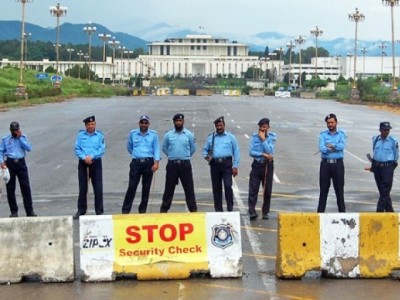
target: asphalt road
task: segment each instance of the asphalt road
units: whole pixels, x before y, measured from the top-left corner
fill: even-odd
[[[92,114],[96,115],[97,128],[105,133],[107,146],[103,166],[105,214],[119,214],[127,186],[130,158],[126,150],[126,142],[130,130],[137,127],[139,115],[148,114],[151,119],[151,128],[157,131],[162,139],[163,133],[172,127],[172,116],[178,112],[185,114],[185,126],[196,134],[197,149],[193,161],[195,188],[199,211],[213,211],[211,185],[208,166],[201,154],[206,137],[213,131],[213,119],[224,115],[227,130],[235,134],[238,139],[242,157],[239,169],[239,176],[234,179],[235,209],[241,212],[244,273],[242,279],[214,280],[206,277],[181,280],[143,282],[134,280],[120,280],[110,283],[84,284],[77,279],[74,283],[54,284],[44,284],[33,282],[0,286],[1,299],[21,299],[28,296],[32,299],[129,299],[223,299],[229,298],[274,299],[341,299],[366,298],[394,299],[398,297],[398,282],[392,279],[376,280],[337,280],[327,279],[277,280],[275,274],[277,212],[316,212],[319,192],[318,181],[319,164],[318,145],[318,133],[326,128],[324,118],[329,113],[337,114],[340,128],[345,129],[349,137],[345,157],[345,199],[348,212],[375,212],[378,194],[372,174],[363,170],[368,164],[365,154],[371,152],[372,145],[371,136],[377,135],[380,121],[390,121],[393,127],[392,134],[397,136],[400,126],[400,116],[381,110],[373,110],[365,106],[344,104],[327,100],[281,99],[272,97],[252,98],[246,96],[238,97],[227,97],[216,95],[209,97],[117,97],[109,99],[76,99],[68,102],[12,109],[0,113],[0,135],[6,135],[10,121],[19,121],[23,132],[27,134],[33,145],[33,151],[27,155],[27,162],[30,172],[35,211],[40,216],[73,215],[76,211],[76,203],[78,191],[77,164],[73,149],[76,133],[84,128],[83,119]],[[274,183],[270,219],[250,222],[247,215],[248,176],[252,159],[248,155],[249,136],[257,130],[257,121],[263,117],[270,118],[271,131],[277,134]],[[165,180],[165,155],[151,189],[149,212],[158,213]],[[187,212],[182,187],[178,185],[171,211],[176,212]],[[397,171],[392,194],[395,210],[399,212],[399,174]],[[0,201],[0,217],[9,217],[9,210],[4,193]],[[332,188],[328,199],[327,212],[337,212],[334,193]],[[90,190],[88,214],[94,214],[93,195]],[[136,212],[140,191],[136,195],[132,212]],[[19,194],[20,215],[24,215],[21,199]],[[76,257],[79,258],[78,241],[76,241]],[[78,231],[78,224],[75,220],[75,230]]]

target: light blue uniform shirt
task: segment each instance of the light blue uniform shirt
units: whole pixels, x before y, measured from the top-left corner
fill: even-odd
[[[174,129],[172,129],[166,132],[164,138],[162,148],[163,153],[165,153],[170,160],[187,160],[191,158],[194,153],[196,149],[195,144],[195,139],[193,133],[185,128],[179,132]]]
[[[237,168],[239,164],[240,160],[240,153],[238,143],[234,135],[228,132],[224,131],[225,132],[221,134],[213,133],[209,135],[205,144],[203,148],[203,156],[206,157],[213,146],[212,154],[212,158],[218,158],[231,157],[233,158],[232,167]],[[212,141],[215,134],[214,143],[212,146]]]
[[[7,157],[13,159],[20,159],[25,157],[25,155],[26,151],[30,152],[32,150],[32,146],[28,139],[26,135],[22,134],[19,138],[15,138],[10,134],[2,138],[2,141],[0,145],[0,163],[3,163],[6,156]]]
[[[326,159],[338,159],[344,157],[344,150],[346,145],[347,137],[346,133],[342,130],[338,130],[333,134],[328,130],[324,130],[326,131],[321,132],[319,138],[319,149],[321,153],[321,158]],[[332,150],[327,147],[326,144],[332,144],[335,148]]]
[[[85,130],[80,130],[77,136],[75,146],[75,153],[78,158],[82,160],[88,155],[93,159],[101,159],[105,152],[105,143],[104,134],[96,129],[94,133],[90,134]]]
[[[396,139],[391,136],[389,136],[385,139],[381,139],[383,138],[379,135],[372,138],[373,146],[373,159],[379,162],[393,162],[393,161],[397,162],[399,155],[398,143]]]
[[[128,153],[129,152],[132,158],[150,158],[148,157],[154,158],[155,162],[160,160],[160,149],[159,138],[157,132],[153,130],[147,130],[143,135],[139,129],[135,129],[130,132],[128,139],[127,146]]]
[[[258,135],[258,131],[257,133],[253,133],[253,134],[250,141],[249,150],[249,155],[258,161],[261,161],[266,159],[263,157],[263,153],[274,155],[275,146],[276,138],[276,134],[274,133],[269,133],[264,141],[262,141]]]

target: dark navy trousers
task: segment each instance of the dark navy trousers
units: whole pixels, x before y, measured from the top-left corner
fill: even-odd
[[[392,187],[394,171],[394,165],[387,165],[382,167],[378,166],[373,166],[374,176],[375,180],[378,188],[380,197],[379,198],[376,211],[379,212],[394,212],[391,199],[390,194]]]
[[[91,165],[86,164],[83,160],[79,160],[78,167],[79,190],[78,203],[78,212],[82,214],[86,214],[87,208],[87,198],[88,186],[89,178],[92,182],[94,194],[94,202],[95,210],[96,214],[103,214],[104,211],[103,206],[103,191],[102,168],[102,159],[94,159]]]
[[[6,186],[7,192],[7,197],[11,213],[16,215],[18,212],[18,208],[15,194],[16,186],[16,178],[18,178],[19,183],[23,200],[25,211],[27,216],[34,214],[31,192],[29,177],[28,173],[28,169],[24,158],[19,159],[15,160],[11,158],[7,158],[6,163],[10,173],[10,179]]]
[[[270,211],[271,200],[273,180],[274,168],[273,161],[268,163],[264,162],[258,162],[254,160],[251,166],[252,168],[250,174],[249,184],[248,207],[249,214],[255,214],[258,195],[260,184],[262,184],[263,188],[263,197],[262,214],[268,214]]]
[[[227,211],[232,211],[234,206],[232,184],[232,158],[227,158],[220,161],[217,159],[212,159],[210,162],[210,171],[212,183],[212,187],[214,202],[214,208],[216,212],[223,212],[222,193],[222,188],[224,188],[225,194],[225,198],[227,205]]]

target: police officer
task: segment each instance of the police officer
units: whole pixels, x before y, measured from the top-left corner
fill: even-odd
[[[178,113],[173,116],[174,128],[166,132],[162,144],[162,151],[168,156],[168,162],[166,168],[166,175],[165,188],[160,209],[160,213],[166,213],[170,209],[176,185],[178,184],[179,178],[183,187],[187,206],[190,212],[197,212],[197,206],[195,198],[191,160],[190,160],[195,151],[195,139],[193,133],[184,127],[184,114]]]
[[[249,178],[248,212],[251,221],[257,219],[258,215],[256,211],[256,207],[259,188],[261,182],[264,189],[263,192],[262,219],[267,220],[269,217],[272,189],[274,169],[274,163],[273,159],[276,139],[276,134],[268,132],[270,128],[269,123],[271,121],[267,118],[262,118],[258,123],[259,128],[257,132],[252,135],[249,148],[249,155],[254,159],[251,166],[251,170]]]
[[[88,182],[91,178],[94,192],[95,204],[95,211],[98,216],[104,213],[103,204],[103,192],[102,169],[102,158],[105,152],[105,141],[104,134],[100,131],[96,129],[96,123],[95,116],[89,116],[83,120],[86,128],[85,130],[80,130],[76,137],[75,148],[75,155],[79,158],[78,169],[79,189],[78,206],[78,210],[74,217],[77,220],[81,215],[85,215],[87,210],[87,200]]]
[[[319,140],[319,150],[321,154],[320,171],[319,177],[320,193],[317,212],[325,212],[327,199],[331,182],[332,180],[336,196],[338,209],[339,212],[345,212],[344,189],[344,176],[345,172],[343,159],[347,138],[346,132],[337,128],[337,118],[335,114],[331,113],[324,118],[328,129],[320,133]]]
[[[389,136],[390,130],[392,128],[389,122],[380,122],[380,135],[375,136],[372,138],[373,148],[373,158],[371,170],[374,174],[374,176],[380,195],[377,205],[376,212],[394,212],[390,195],[393,181],[394,170],[397,166],[397,162],[399,157],[399,152],[397,140],[393,137]]]
[[[216,132],[209,135],[203,149],[203,157],[209,162],[211,175],[214,204],[214,208],[216,212],[223,212],[222,195],[222,182],[224,183],[225,199],[227,203],[227,211],[232,211],[234,206],[232,184],[232,177],[238,175],[238,168],[240,157],[239,147],[235,135],[225,131],[225,124],[224,117],[222,116],[214,121]]]
[[[26,135],[22,133],[18,122],[11,122],[10,127],[10,134],[2,138],[0,146],[0,158],[1,168],[4,169],[8,168],[10,175],[10,179],[6,185],[7,197],[11,213],[10,217],[18,217],[18,208],[15,195],[16,183],[16,177],[18,177],[21,192],[23,199],[24,208],[27,216],[30,217],[36,217],[33,207],[28,170],[25,160],[26,151],[30,152],[32,150],[32,146]]]
[[[146,115],[142,115],[139,120],[139,129],[132,130],[129,135],[127,145],[127,149],[132,158],[130,165],[129,180],[129,184],[122,207],[122,213],[126,214],[130,213],[132,205],[140,178],[142,178],[142,195],[141,202],[138,208],[138,213],[146,213],[153,174],[159,169],[160,149],[159,138],[157,132],[149,129],[150,123],[150,118]]]

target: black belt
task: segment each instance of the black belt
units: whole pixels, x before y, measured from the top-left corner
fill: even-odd
[[[264,159],[258,160],[254,159],[254,162],[260,164],[268,164],[269,161]]]
[[[391,162],[373,162],[373,165],[379,167],[390,167],[395,165],[395,162],[389,161]]]
[[[220,163],[226,162],[224,161],[228,160],[232,160],[232,158],[230,155],[229,157],[225,157],[215,158],[211,159],[215,162]]]
[[[336,163],[344,160],[343,159],[343,158],[334,159],[330,159],[322,158],[322,161],[328,163]]]
[[[181,164],[190,162],[190,160],[169,160],[169,162],[176,163],[177,164]]]
[[[18,163],[18,162],[22,162],[26,160],[25,159],[24,157],[22,158],[17,158],[19,159],[7,157],[6,161]]]
[[[132,160],[133,162],[142,163],[152,161],[154,161],[154,158],[150,157],[145,157],[147,158],[133,158]]]

